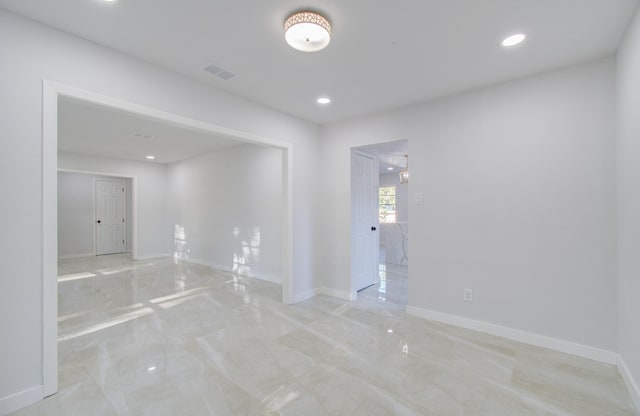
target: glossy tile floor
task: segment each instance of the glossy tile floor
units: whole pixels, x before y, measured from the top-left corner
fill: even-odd
[[[321,296],[294,306],[281,305],[278,285],[241,277],[188,263],[175,264],[171,258],[131,262],[125,255],[115,255],[64,261],[60,266],[59,291],[59,319],[60,393],[13,415],[365,415],[490,415],[495,416],[558,415],[592,416],[636,415],[622,381],[615,367],[407,316],[401,304],[406,301],[406,271],[387,267],[384,283],[361,292],[353,303]]]

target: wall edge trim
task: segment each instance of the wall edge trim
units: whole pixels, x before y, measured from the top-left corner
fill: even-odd
[[[341,299],[351,301],[357,299],[357,294],[326,287],[319,288],[319,294],[320,294]]]
[[[613,365],[617,364],[617,353],[612,351],[538,334],[486,322],[480,321],[427,309],[407,305],[406,310],[406,314],[434,321],[444,323],[481,332],[540,347]]]
[[[5,415],[28,406],[41,400],[44,398],[44,390],[42,385],[38,385],[8,396],[0,398],[0,415]]]
[[[617,367],[620,374],[625,384],[633,402],[637,410],[640,412],[640,387],[623,359],[622,355],[618,354],[617,357]]]

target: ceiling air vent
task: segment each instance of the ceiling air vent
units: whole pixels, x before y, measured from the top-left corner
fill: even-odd
[[[215,64],[209,64],[209,65],[202,69],[206,72],[216,76],[226,81],[231,79],[237,76],[233,73],[222,68]]]

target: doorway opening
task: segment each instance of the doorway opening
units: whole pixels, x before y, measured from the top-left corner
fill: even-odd
[[[283,303],[293,303],[293,268],[292,241],[293,231],[292,188],[293,164],[291,144],[185,117],[153,108],[132,103],[48,81],[43,82],[43,160],[42,164],[43,180],[43,238],[42,242],[43,262],[43,356],[42,360],[43,372],[43,396],[50,396],[58,391],[58,335],[57,328],[58,306],[58,218],[57,213],[58,191],[58,145],[60,100],[80,102],[90,106],[110,109],[168,125],[240,142],[279,150],[281,154],[280,162],[281,166],[281,197],[279,202],[281,221],[279,232],[279,257],[281,264],[281,294]],[[136,234],[138,224],[132,222],[132,257],[137,258]],[[132,221],[136,219],[136,179],[132,177],[133,203]],[[151,219],[143,217],[147,222]]]
[[[409,197],[409,184],[401,179],[400,172],[408,168],[408,158],[409,152],[407,140],[394,141],[364,146],[351,149],[351,208],[352,212],[351,255],[351,289],[352,297],[369,297],[381,302],[401,308],[406,307],[408,294]]]

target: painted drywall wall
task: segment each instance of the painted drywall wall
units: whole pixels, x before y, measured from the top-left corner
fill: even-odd
[[[3,267],[0,282],[0,332],[2,336],[2,353],[0,357],[0,403],[16,402],[26,390],[29,400],[36,396],[43,379],[42,360],[43,337],[42,280],[43,258],[37,248],[41,243],[43,233],[42,178],[42,113],[43,80],[48,80],[111,97],[288,143],[292,146],[293,160],[292,184],[293,224],[293,295],[311,291],[318,284],[313,279],[314,228],[316,165],[315,156],[318,145],[318,126],[239,98],[212,87],[186,78],[140,60],[0,10],[0,52],[2,59],[0,114],[3,150],[0,154],[0,179],[4,192],[14,196],[3,204],[3,214],[10,219],[0,240]]]
[[[125,237],[126,244],[125,248],[127,252],[131,251],[132,230],[131,223],[132,215],[131,192],[131,179],[65,172],[58,172],[58,258],[67,258],[95,255],[95,181],[99,179],[111,179],[124,180],[126,187],[126,205],[125,210],[127,218]]]
[[[640,303],[637,298],[640,293],[640,257],[637,252],[640,245],[640,119],[638,115],[640,111],[640,11],[638,11],[631,25],[628,29],[617,58],[617,163],[618,203],[618,255],[619,351],[630,374],[635,381],[635,395],[636,405],[640,408],[640,340],[639,320],[640,314]]]
[[[93,176],[58,172],[58,258],[88,256],[95,254],[94,245],[94,201],[92,187],[95,180]]]
[[[411,231],[409,250],[409,305],[610,350],[616,350],[615,159],[615,61],[610,58],[394,111],[322,127],[321,171],[325,174],[320,197],[332,201],[321,214],[322,257],[333,260],[320,265],[327,286],[338,291],[348,291],[350,263],[349,182],[349,147],[408,138],[411,163],[409,194],[424,192],[424,205],[409,204]],[[474,302],[463,302],[463,288],[473,288]]]
[[[135,176],[137,181],[137,204],[138,216],[137,220],[138,258],[144,258],[168,255],[172,252],[171,239],[172,231],[168,217],[167,206],[168,202],[167,191],[167,165],[163,164],[147,162],[140,162],[60,152],[58,159],[59,168],[73,170],[119,174]]]
[[[283,174],[282,165],[283,153],[281,149],[254,145],[245,145],[240,147],[205,155],[170,165],[168,173],[169,217],[174,228],[174,256],[228,271],[282,283],[282,222]]]

